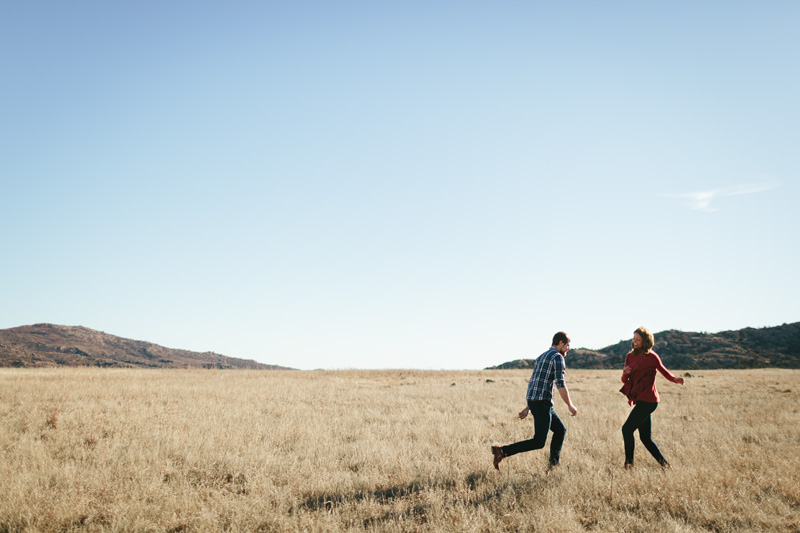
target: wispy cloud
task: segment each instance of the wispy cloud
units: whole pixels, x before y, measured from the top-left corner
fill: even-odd
[[[686,200],[686,205],[695,210],[707,212],[713,212],[719,209],[711,204],[712,202],[721,197],[751,194],[762,192],[778,187],[781,184],[777,182],[764,182],[762,183],[743,184],[730,187],[679,194],[663,194],[662,196],[666,197],[677,198]]]

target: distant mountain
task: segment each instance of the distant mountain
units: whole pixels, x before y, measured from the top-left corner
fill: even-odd
[[[740,330],[712,333],[669,330],[654,334],[656,342],[654,348],[668,369],[733,369],[774,367],[781,368],[800,368],[800,322],[773,327],[759,328],[745,328]],[[625,355],[631,350],[631,338],[599,350],[581,348],[572,350],[567,355],[568,368],[601,369],[608,368],[621,369],[624,363]],[[519,359],[494,366],[489,369],[532,368],[535,359]]]
[[[41,367],[76,366],[139,368],[204,368],[227,369],[260,369],[269,370],[286,369],[279,366],[262,364],[255,361],[228,357],[210,352],[201,353],[163,347],[148,342],[126,339],[83,327],[64,326],[49,324],[35,324],[21,327],[0,330],[0,367]]]

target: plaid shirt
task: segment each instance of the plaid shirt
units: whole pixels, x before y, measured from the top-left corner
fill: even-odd
[[[559,388],[565,387],[565,381],[564,377],[565,369],[565,362],[564,358],[555,347],[552,347],[537,358],[534,366],[532,375],[529,382],[526,397],[527,400],[547,400],[552,404],[553,383]]]

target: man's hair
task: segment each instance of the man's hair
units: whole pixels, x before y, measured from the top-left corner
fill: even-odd
[[[552,344],[553,346],[557,346],[560,342],[568,343],[571,341],[570,340],[566,333],[562,331],[560,331],[554,335]]]
[[[638,328],[634,331],[634,334],[638,334],[642,339],[642,350],[644,354],[648,354],[654,345],[654,335],[646,328],[642,326]]]

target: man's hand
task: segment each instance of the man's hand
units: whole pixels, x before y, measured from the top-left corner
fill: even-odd
[[[529,407],[526,406],[523,410],[518,413],[518,417],[521,419],[522,419],[526,418],[529,413]]]
[[[566,385],[563,387],[559,387],[558,391],[565,404],[568,406],[571,416],[575,416],[577,412],[577,409],[572,402]]]

